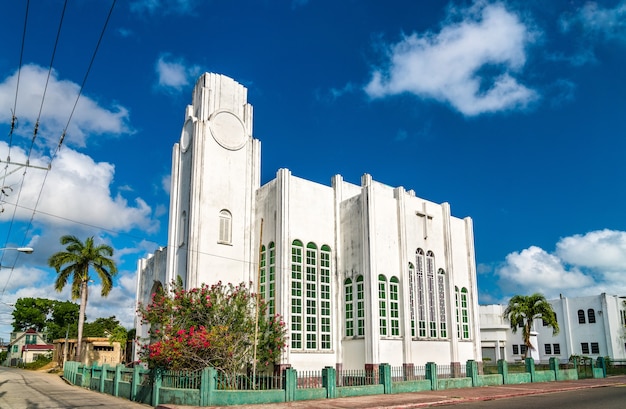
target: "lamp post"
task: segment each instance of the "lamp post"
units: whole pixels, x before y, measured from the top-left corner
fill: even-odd
[[[0,251],[10,250],[14,250],[20,252],[28,254],[32,254],[34,251],[35,250],[31,247],[7,247],[5,248],[0,248]]]

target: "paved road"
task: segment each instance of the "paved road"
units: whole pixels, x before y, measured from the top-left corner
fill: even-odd
[[[626,386],[622,385],[597,388],[584,389],[509,398],[487,401],[464,402],[440,406],[443,407],[449,407],[454,406],[458,409],[532,409],[555,408],[580,409],[598,408],[605,409],[624,409],[626,406]]]
[[[28,371],[14,368],[0,367],[0,409],[79,409],[104,408],[127,409],[148,409],[152,406],[141,404],[74,386],[68,385],[57,375],[33,371]]]

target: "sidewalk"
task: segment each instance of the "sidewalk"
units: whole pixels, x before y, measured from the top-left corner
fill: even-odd
[[[318,400],[300,401],[281,403],[230,406],[227,408],[246,409],[279,409],[283,408],[296,409],[348,409],[352,408],[387,409],[406,409],[428,407],[467,401],[474,401],[489,400],[528,395],[557,392],[580,389],[612,386],[619,385],[626,385],[626,375],[621,375],[600,379],[587,379],[581,380],[494,386],[419,392],[411,393],[366,396]],[[201,407],[161,404],[156,409],[197,409]]]

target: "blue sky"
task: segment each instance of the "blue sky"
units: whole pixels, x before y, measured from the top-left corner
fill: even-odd
[[[3,187],[0,218],[0,247],[33,246],[32,256],[10,251],[0,252],[0,338],[10,333],[10,304],[20,297],[69,298],[69,288],[58,294],[53,289],[54,274],[45,260],[58,249],[60,235],[92,236],[115,247],[120,272],[109,298],[101,299],[97,281],[90,292],[88,320],[115,315],[128,327],[133,323],[136,260],[167,244],[168,195],[172,145],[178,140],[195,79],[204,71],[228,75],[246,86],[255,113],[254,136],[262,141],[262,184],[272,179],[279,168],[288,168],[297,176],[328,185],[334,173],[357,185],[364,172],[391,186],[402,186],[433,202],[450,202],[453,216],[473,217],[480,303],[504,302],[512,294],[539,291],[550,297],[607,293],[626,295],[625,147],[626,143],[626,1],[449,1],[246,1],[142,0],[117,2],[103,31],[113,1],[70,1],[52,0],[32,0],[26,17],[26,2],[8,2],[0,17],[0,175]],[[6,163],[10,161],[39,167],[22,168]],[[11,112],[18,118],[11,131]]]

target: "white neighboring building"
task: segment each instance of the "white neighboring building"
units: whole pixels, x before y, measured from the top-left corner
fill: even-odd
[[[276,178],[261,186],[261,142],[252,136],[252,106],[247,104],[247,89],[226,76],[206,73],[200,77],[193,92],[192,105],[187,107],[180,143],[174,144],[168,245],[138,263],[137,302],[149,303],[151,294],[160,286],[166,287],[179,275],[187,289],[221,281],[227,283],[254,282],[270,305],[270,313],[282,314],[288,329],[288,345],[281,362],[302,371],[330,366],[357,369],[382,363],[422,365],[429,361],[447,364],[481,359],[479,337],[475,257],[472,219],[452,217],[449,203],[436,204],[416,196],[414,191],[380,184],[366,174],[359,185],[348,183],[339,175],[333,176],[330,187],[297,177],[286,169],[279,169]],[[137,324],[138,337],[146,337],[148,329]]]
[[[624,304],[626,298],[604,293],[600,295],[569,298],[562,296],[558,299],[548,300],[556,314],[560,332],[553,336],[551,328],[543,325],[542,320],[534,320],[533,329],[536,334],[533,344],[537,346],[536,353],[540,362],[546,362],[552,357],[557,357],[561,361],[567,361],[571,355],[582,355],[592,357],[608,356],[614,359],[626,359],[626,308]],[[507,305],[480,305],[480,321],[481,343],[483,357],[494,362],[501,358],[511,362],[521,359],[525,348],[522,338],[521,328],[513,335],[508,321],[502,317]]]

